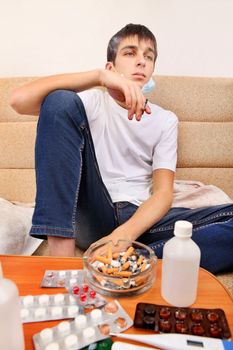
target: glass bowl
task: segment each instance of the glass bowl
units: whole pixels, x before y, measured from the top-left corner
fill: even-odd
[[[87,282],[91,287],[101,294],[104,294],[110,296],[122,296],[139,294],[149,289],[153,284],[156,278],[156,274],[157,258],[151,248],[139,242],[126,240],[120,240],[115,244],[111,241],[107,241],[100,243],[92,244],[86,252],[83,258],[85,274]]]

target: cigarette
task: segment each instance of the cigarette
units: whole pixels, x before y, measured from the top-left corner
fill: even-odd
[[[130,261],[128,261],[122,265],[122,269],[123,271],[128,269],[130,266]]]
[[[105,263],[103,264],[110,264],[111,262],[111,260],[105,257],[101,256],[97,256],[96,255],[95,260]]]
[[[131,254],[132,256],[132,254],[134,250],[135,249],[131,246],[130,246],[125,253],[122,258],[122,260],[126,260]]]
[[[118,268],[113,268],[115,267],[111,268],[107,268],[106,271],[107,274],[111,274],[115,272],[118,272]]]
[[[137,261],[137,264],[140,265],[142,264],[144,258],[141,254]]]
[[[114,272],[114,275],[117,276],[125,277],[129,277],[133,274],[132,273],[131,271],[117,271],[119,272]]]

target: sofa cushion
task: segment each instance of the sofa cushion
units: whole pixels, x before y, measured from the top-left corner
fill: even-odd
[[[42,240],[33,238],[29,236],[29,232],[31,225],[32,214],[34,209],[33,207],[26,207],[21,205],[17,205],[2,198],[0,198],[0,250],[0,254],[8,254],[27,255],[31,255],[38,247],[41,244]]]

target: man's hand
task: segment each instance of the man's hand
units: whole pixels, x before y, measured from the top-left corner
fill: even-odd
[[[111,234],[108,235],[103,237],[95,242],[89,247],[91,247],[98,244],[99,245],[112,241],[113,242],[113,246],[116,246],[114,249],[114,252],[118,251],[117,246],[117,242],[120,240],[123,240],[130,241],[130,240],[126,238],[125,232],[121,232],[120,227],[116,228]],[[106,251],[106,248],[101,248],[96,251],[97,256],[98,255],[105,255]],[[125,248],[124,246],[121,242],[120,247],[120,251],[124,251],[124,248],[127,249],[129,245],[126,241]],[[86,253],[87,252],[84,252],[84,257]]]
[[[128,110],[128,119],[132,120],[135,115],[136,120],[140,121],[145,111],[149,115],[151,112],[150,107],[145,104],[146,100],[143,94],[139,85],[135,82],[125,78],[118,73],[106,69],[100,71],[100,79],[101,85],[106,87],[109,93],[113,99],[117,100],[122,107]]]

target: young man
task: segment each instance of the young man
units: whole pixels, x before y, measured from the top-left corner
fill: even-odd
[[[108,45],[106,68],[87,72],[59,75],[40,79],[15,90],[11,98],[11,103],[17,112],[25,114],[40,114],[38,125],[35,156],[37,188],[36,205],[30,234],[35,237],[47,238],[51,255],[74,256],[75,242],[84,249],[99,239],[107,239],[115,242],[119,239],[139,240],[151,246],[158,257],[162,256],[163,245],[173,234],[174,222],[181,219],[191,221],[194,227],[193,238],[201,248],[202,256],[201,265],[212,272],[233,269],[233,205],[225,205],[192,210],[185,208],[170,208],[172,203],[174,174],[176,165],[177,131],[177,119],[174,114],[146,101],[142,91],[143,86],[148,83],[153,73],[157,56],[157,46],[155,37],[145,26],[129,24],[113,36]],[[100,86],[105,87],[105,92],[101,89],[89,89]]]

